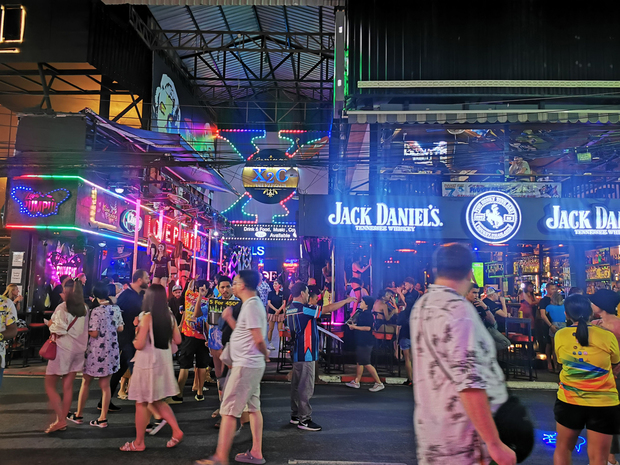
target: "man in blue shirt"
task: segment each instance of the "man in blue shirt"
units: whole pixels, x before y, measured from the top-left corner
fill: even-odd
[[[293,301],[287,311],[287,323],[291,331],[294,343],[292,356],[293,360],[293,365],[291,385],[291,406],[292,410],[290,423],[296,425],[300,429],[310,431],[320,431],[322,427],[313,422],[311,417],[312,411],[310,400],[314,392],[315,374],[315,363],[319,355],[319,342],[317,324],[317,319],[323,314],[328,314],[355,300],[353,296],[341,301],[318,308],[312,308],[308,306],[309,291],[305,283],[299,282],[294,285],[291,290]]]

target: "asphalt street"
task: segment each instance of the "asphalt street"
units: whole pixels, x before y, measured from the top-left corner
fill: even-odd
[[[68,430],[47,435],[41,432],[51,421],[41,377],[5,377],[0,396],[0,465],[44,464],[49,465],[81,465],[94,462],[119,465],[164,464],[191,464],[193,460],[210,455],[215,449],[217,434],[211,414],[217,406],[216,392],[212,387],[205,395],[205,401],[198,403],[190,396],[188,385],[184,403],[173,407],[186,438],[177,448],[169,450],[164,446],[171,434],[167,426],[155,437],[147,436],[147,451],[139,453],[118,452],[118,446],[134,438],[134,407],[130,401],[113,400],[123,411],[108,415],[110,426],[105,429],[70,424]],[[390,386],[378,393],[369,393],[367,385],[356,391],[343,385],[317,385],[313,404],[313,419],[325,428],[320,432],[304,432],[289,424],[289,384],[264,383],[261,394],[265,422],[264,435],[264,454],[269,464],[286,464],[295,461],[351,462],[369,462],[415,465],[415,441],[412,423],[413,404],[411,387]],[[532,412],[538,429],[534,454],[524,463],[533,464],[548,464],[552,462],[553,447],[543,443],[543,434],[553,432],[555,427],[552,410],[555,393],[550,391],[523,390],[517,392]],[[232,454],[243,452],[251,447],[251,437],[247,426],[234,441]],[[96,408],[98,393],[94,385],[85,414],[86,423],[98,415]],[[574,454],[574,464],[588,463],[584,444],[581,452]],[[80,384],[75,382],[74,409]]]

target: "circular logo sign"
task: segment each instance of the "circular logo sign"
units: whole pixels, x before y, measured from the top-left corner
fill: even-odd
[[[486,243],[494,244],[506,242],[516,235],[521,225],[522,218],[520,208],[513,198],[504,193],[496,191],[489,191],[477,196],[469,203],[466,213],[466,218],[468,229],[474,237]]]
[[[136,226],[136,220],[138,220],[138,231],[142,230],[143,223],[142,218],[136,216],[136,210],[125,210],[121,216],[120,222],[121,228],[125,231],[129,233],[134,233]]]

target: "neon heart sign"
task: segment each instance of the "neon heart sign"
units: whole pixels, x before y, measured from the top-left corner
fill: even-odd
[[[53,216],[58,214],[59,207],[69,198],[71,194],[69,190],[63,188],[59,188],[46,193],[35,191],[30,187],[24,186],[16,186],[11,189],[11,196],[15,202],[19,205],[21,214],[25,214],[32,218]]]

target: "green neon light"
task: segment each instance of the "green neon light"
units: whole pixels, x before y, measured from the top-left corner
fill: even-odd
[[[58,226],[25,225],[7,225],[6,227],[10,229],[24,229],[47,230],[70,230],[98,236],[105,237],[110,239],[119,240],[133,244],[135,241],[128,239],[103,233],[97,231],[93,231],[87,230],[73,226],[66,226],[62,225]],[[148,245],[143,242],[138,242],[139,246],[145,247]]]

